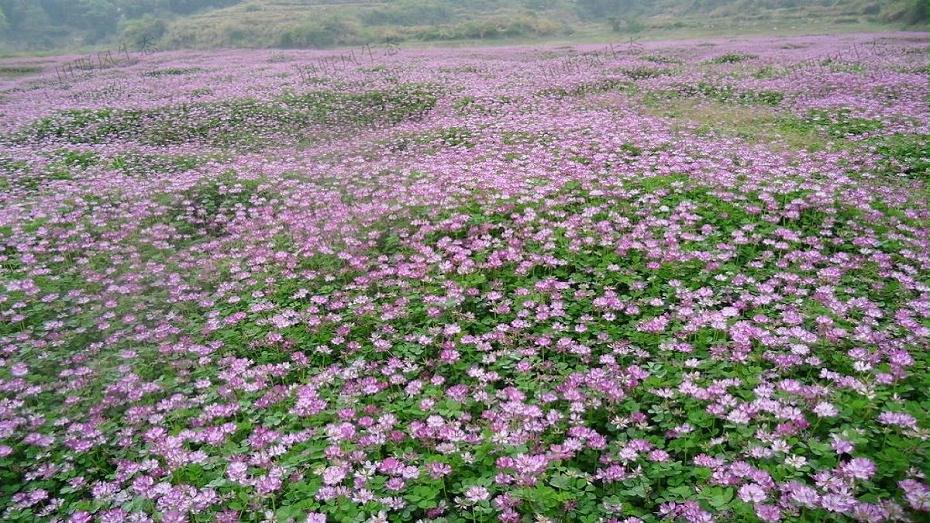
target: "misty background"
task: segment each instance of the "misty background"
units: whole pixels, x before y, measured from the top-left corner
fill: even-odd
[[[0,51],[9,53],[80,49],[91,47],[147,44],[162,49],[199,48],[325,48],[395,39],[399,41],[440,42],[487,40],[534,40],[614,34],[633,35],[656,32],[687,36],[689,32],[731,34],[735,32],[774,31],[809,26],[844,26],[852,30],[887,28],[927,29],[928,4],[926,0],[551,0],[113,0],[0,0]]]

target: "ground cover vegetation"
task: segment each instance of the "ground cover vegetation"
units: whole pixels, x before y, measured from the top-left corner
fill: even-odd
[[[711,521],[923,521],[928,513],[928,89],[928,35],[897,33],[623,45],[384,52],[363,63],[307,74],[326,54],[314,51],[155,52],[117,66],[67,75],[24,69],[4,80],[0,101],[0,512],[2,521],[137,522],[266,521],[600,522]]]

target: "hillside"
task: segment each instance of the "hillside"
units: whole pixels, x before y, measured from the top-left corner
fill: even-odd
[[[652,3],[633,0],[434,0],[77,0],[0,0],[0,50],[9,53],[74,50],[114,46],[154,45],[161,49],[200,48],[324,48],[380,42],[387,40],[430,42],[575,39],[598,38],[613,34],[667,37],[754,33],[921,28],[927,27],[927,3],[921,0],[815,0],[803,3],[797,0],[736,1],[710,0],[660,0]]]

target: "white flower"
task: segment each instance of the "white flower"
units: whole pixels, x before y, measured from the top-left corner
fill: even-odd
[[[773,452],[780,452],[785,453],[790,451],[791,447],[783,439],[777,439],[772,443],[771,448]]]
[[[872,366],[871,364],[867,362],[857,361],[853,364],[853,367],[856,371],[863,372],[870,370],[871,370]]]
[[[802,456],[792,454],[785,458],[785,465],[799,469],[803,467],[807,464],[807,459]]]
[[[817,416],[822,417],[829,417],[836,416],[838,412],[837,408],[833,404],[826,402],[820,402],[814,407],[813,411]]]

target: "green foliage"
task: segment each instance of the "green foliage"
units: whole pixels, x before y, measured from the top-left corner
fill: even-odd
[[[154,174],[165,175],[170,175],[194,169],[208,162],[211,158],[207,156],[187,155],[158,155],[135,152],[129,152],[110,159],[107,167],[131,176],[145,176],[150,177]]]
[[[586,19],[601,20],[611,17],[630,14],[633,10],[640,10],[639,3],[632,0],[579,0],[575,3],[578,7],[580,15]]]
[[[632,17],[624,19],[619,17],[608,17],[608,22],[610,23],[612,31],[616,33],[621,33],[638,34],[643,32],[646,28],[645,24],[637,17]]]
[[[0,39],[15,42],[14,38],[32,43],[40,47],[50,47],[55,40],[56,33],[60,28],[43,8],[35,3],[10,0],[0,0],[0,9],[5,15],[9,30],[0,35]]]
[[[476,146],[473,140],[474,135],[471,131],[463,127],[450,127],[430,132],[408,137],[404,137],[391,143],[391,149],[400,151],[405,150],[414,145],[439,145],[455,147],[458,146],[469,148]]]
[[[126,109],[66,110],[44,118],[24,129],[18,138],[25,141],[57,140],[75,144],[104,143],[116,136],[130,139],[142,144],[161,145],[203,142],[222,147],[247,147],[261,142],[264,129],[271,123],[299,134],[305,133],[307,124],[315,124],[333,129],[344,129],[377,124],[393,124],[421,118],[434,107],[438,99],[436,91],[432,86],[416,84],[401,84],[388,89],[347,92],[320,90],[284,96],[277,100],[265,102],[248,99],[235,99],[226,101],[176,105],[153,109],[130,110]],[[157,74],[183,74],[187,71],[168,69]]]
[[[321,20],[309,21],[300,25],[290,27],[282,31],[278,39],[277,46],[285,48],[325,48],[337,45],[353,43],[358,40],[358,31],[356,27],[344,18],[328,17]]]
[[[927,75],[930,71],[930,66],[926,65],[919,66],[907,67],[908,66],[894,68],[896,71],[908,74],[916,74]]]
[[[712,17],[722,25],[738,25],[764,18],[809,22],[827,9],[833,24],[852,23],[865,19],[910,27],[927,25],[927,4],[918,0],[877,0],[864,6],[862,2],[837,3],[832,0],[814,0],[803,6],[790,1],[738,2],[703,1],[694,3],[672,0],[645,3],[632,0],[473,0],[458,2],[451,0],[380,0],[372,2],[321,0],[290,2],[282,0],[45,0],[30,2],[23,0],[0,0],[0,41],[16,49],[42,49],[84,43],[118,43],[120,39],[136,42],[144,35],[150,39],[164,38],[157,44],[163,49],[172,46],[221,47],[225,46],[315,48],[362,44],[388,37],[427,41],[473,39],[528,38],[572,34],[593,23],[611,27],[614,33],[638,34],[648,30],[671,30],[705,25],[700,21]]]
[[[661,104],[662,99],[679,98],[702,97],[724,103],[734,103],[752,105],[758,105],[777,106],[781,104],[784,98],[784,94],[778,91],[770,90],[741,90],[729,85],[720,85],[704,81],[695,83],[677,84],[674,90],[652,92],[648,94],[645,101],[649,104]]]
[[[642,67],[642,66],[623,70],[623,74],[624,74],[634,80],[646,79],[675,74],[675,71],[671,69],[665,69],[650,67]]]
[[[36,66],[0,66],[0,77],[15,77],[39,73],[43,71],[42,67]]]
[[[537,96],[552,96],[558,98],[574,96],[585,96],[590,94],[594,94],[619,90],[630,89],[634,84],[625,79],[607,77],[596,81],[586,82],[569,87],[557,87],[549,88],[533,93]]]
[[[170,67],[167,68],[150,71],[142,73],[142,76],[154,77],[173,76],[185,75],[195,73],[203,70],[196,67],[188,68]]]
[[[63,150],[56,155],[59,159],[58,161],[65,166],[70,167],[78,167],[84,169],[96,165],[99,161],[99,154],[92,151],[85,151]]]
[[[182,248],[201,241],[220,238],[226,235],[225,218],[240,210],[248,209],[256,198],[269,198],[273,196],[261,179],[240,179],[229,173],[212,179],[206,179],[180,193],[166,211],[159,216],[160,222],[174,227],[181,236],[175,243],[175,248]]]
[[[818,109],[809,111],[799,126],[808,126],[818,128],[829,136],[837,138],[846,138],[852,136],[856,136],[879,130],[884,126],[881,122],[860,117],[854,115],[851,109],[825,110]]]
[[[117,19],[118,14],[116,6],[108,0],[79,0],[78,5],[78,20],[81,26],[88,31],[92,39],[95,40],[113,32]]]
[[[716,57],[708,61],[708,63],[715,64],[723,64],[736,63],[757,58],[757,55],[744,54],[738,53],[728,53],[723,55]]]
[[[685,62],[678,58],[660,55],[645,55],[640,57],[641,60],[662,64],[682,64]]]
[[[162,35],[167,27],[162,17],[172,14],[189,14],[199,10],[234,5],[242,0],[47,0],[35,1],[13,0],[0,0],[0,29],[5,29],[0,39],[21,49],[42,48],[71,44],[76,40],[88,43],[96,43],[109,38],[120,37],[133,39],[143,34],[152,39]]]
[[[898,133],[888,136],[884,136],[874,140],[874,151],[882,157],[885,168],[891,175],[900,173],[921,179],[927,180],[930,169],[930,162],[928,162],[928,149],[930,149],[930,141],[928,135],[914,134],[902,134]]]
[[[445,3],[422,0],[404,0],[399,2],[394,2],[363,11],[360,16],[361,21],[368,25],[375,26],[403,26],[434,25],[448,23],[455,20],[455,13],[453,6]]]
[[[922,0],[911,0],[903,20],[906,24],[913,25],[920,25],[924,26],[928,25],[928,18],[930,18],[930,3]]]
[[[410,35],[414,38],[425,41],[444,40],[461,40],[472,39],[477,40],[548,36],[566,32],[565,27],[549,18],[540,16],[518,15],[498,15],[492,17],[469,20],[460,23],[419,27]]]
[[[285,105],[296,110],[305,118],[332,125],[365,125],[381,121],[394,124],[409,119],[419,119],[434,107],[438,99],[435,90],[429,86],[417,84],[401,84],[391,89],[344,93],[329,91],[313,91],[303,94],[286,96],[281,100]]]
[[[152,41],[161,38],[167,30],[167,25],[164,20],[152,14],[146,14],[139,18],[120,23],[120,37],[125,41],[136,43],[145,40]]]
[[[760,79],[769,79],[778,77],[780,73],[774,66],[767,65],[760,68],[752,74],[753,78]]]

